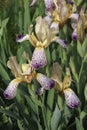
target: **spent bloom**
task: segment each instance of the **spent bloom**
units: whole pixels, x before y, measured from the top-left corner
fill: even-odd
[[[49,46],[52,42],[56,42],[63,46],[65,48],[66,48],[66,44],[64,40],[59,39],[59,37],[57,35],[59,31],[58,30],[58,24],[54,23],[54,22],[52,23],[50,18],[48,17],[44,17],[43,19],[40,15],[38,18],[37,16],[35,28],[35,32],[36,33],[32,32],[33,27],[31,25],[29,29],[29,34],[24,35],[26,36],[20,35],[18,35],[17,38],[17,42],[22,42],[26,40],[29,40],[31,43],[35,48],[34,53],[33,51],[32,61],[32,65],[35,69],[39,69],[40,67],[44,67],[47,63],[46,54],[45,56],[45,51],[44,49]]]
[[[67,19],[68,19],[74,16],[75,15],[73,15],[76,10],[76,6],[74,2],[75,1],[71,1],[70,3],[70,0],[67,4],[65,0],[44,0],[46,8],[46,13],[52,20],[60,25],[64,25],[66,23]]]
[[[63,92],[64,93],[67,106],[69,106],[71,108],[76,108],[80,105],[80,101],[78,97],[76,95],[74,91],[70,88],[72,79],[71,78],[70,71],[68,67],[66,70],[66,74],[62,82],[62,69],[60,65],[56,62],[56,63],[53,64],[53,72],[52,79],[56,82],[57,86],[56,84],[56,90],[59,92]]]

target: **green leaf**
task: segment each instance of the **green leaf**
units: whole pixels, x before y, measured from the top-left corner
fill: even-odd
[[[17,113],[15,113],[9,110],[3,109],[5,108],[0,108],[0,113],[3,113],[10,117],[11,117],[17,120],[19,119],[19,115],[18,117]]]
[[[85,86],[84,93],[85,99],[87,102],[87,83]]]
[[[78,118],[74,119],[76,120],[76,129],[79,130],[84,130],[83,125],[82,127],[82,123]]]
[[[30,11],[29,4],[29,0],[24,0],[24,11],[25,9],[24,14],[24,33],[25,35],[28,31],[28,26],[29,26],[31,22]]]
[[[82,58],[86,55],[87,51],[87,38],[85,38],[84,42],[81,44],[78,40],[77,45],[77,50],[79,54]]]
[[[37,95],[34,93],[36,92],[35,85],[31,84],[33,85],[29,84],[28,87],[29,92],[31,96],[30,96],[33,102],[37,105],[42,107],[42,103],[41,100],[39,100]]]
[[[53,47],[52,56],[52,60],[55,61],[56,59],[56,51]]]
[[[17,119],[17,123],[20,130],[26,130],[23,128],[23,124],[22,121],[18,120]]]
[[[76,0],[77,5],[79,6],[81,4],[82,0]]]
[[[48,64],[49,66],[51,63],[51,57],[50,52],[50,48],[49,47],[46,49],[46,53]]]
[[[61,113],[56,103],[55,111],[54,109],[53,115],[51,119],[51,130],[57,130],[59,122],[61,117]]]
[[[4,28],[7,24],[9,20],[9,18],[7,18],[3,20],[2,23],[2,27]]]
[[[82,121],[87,114],[85,111],[82,111],[80,114],[80,120]]]
[[[70,60],[70,64],[69,62],[70,66],[70,67],[74,76],[75,79],[78,83],[79,79],[78,74],[77,73],[75,64],[74,59],[71,55]]]
[[[10,80],[10,78],[4,67],[3,68],[2,64],[0,64],[0,74],[4,80]]]
[[[71,119],[71,115],[72,117],[70,109],[65,105],[63,112],[63,119],[64,121],[62,122],[65,122],[66,126],[69,122],[70,117]]]
[[[80,56],[83,58],[84,54],[83,53],[82,45],[78,40],[77,45],[77,50]]]
[[[1,23],[0,36],[0,38],[3,34],[4,29],[8,22],[9,18],[5,18],[7,19],[4,19]]]
[[[25,98],[29,106],[29,108],[30,106],[34,113],[35,112],[37,115],[38,113],[38,107],[32,100],[29,96],[25,95]]]
[[[49,129],[50,128],[51,118],[53,106],[54,100],[54,94],[55,90],[53,89],[52,89],[48,92],[47,103],[47,109],[46,116]]]
[[[1,50],[0,54],[1,52],[0,57],[0,62],[5,66],[7,66],[6,61],[6,55],[4,47],[5,49],[5,45],[3,41],[0,41],[1,42],[0,49]]]
[[[61,95],[58,95],[57,102],[60,110],[62,110],[64,105],[64,103],[63,99]]]
[[[24,53],[24,48],[21,46],[17,51],[17,58],[19,62],[19,64],[25,63],[23,62],[26,61],[23,55]]]
[[[87,38],[85,38],[84,43],[83,41],[82,45],[83,57],[86,55],[87,51]]]

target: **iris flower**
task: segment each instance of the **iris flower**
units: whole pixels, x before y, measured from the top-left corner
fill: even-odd
[[[72,14],[76,11],[76,7],[74,3],[73,1],[71,1],[72,2],[73,2],[73,4],[70,3],[70,1],[69,1],[67,4],[65,0],[44,0],[46,8],[46,13],[52,20],[60,25],[64,25],[66,23],[67,19],[68,19],[74,15]]]
[[[30,63],[28,64],[22,64],[20,68],[19,64],[17,62],[16,58],[17,57],[14,56],[10,57],[7,63],[8,68],[10,69],[15,77],[9,84],[5,91],[4,92],[4,97],[7,99],[12,99],[16,96],[17,88],[20,82],[21,83],[22,82],[31,83],[32,79],[33,79],[34,73],[33,71]]]
[[[66,44],[64,40],[59,39],[58,35],[57,37],[58,31],[58,25],[56,23],[52,23],[50,18],[48,17],[42,18],[40,15],[38,18],[37,16],[35,28],[35,32],[36,33],[32,32],[32,28],[34,28],[30,26],[29,30],[29,34],[24,35],[26,36],[20,35],[18,35],[17,38],[17,42],[22,42],[26,40],[29,40],[31,43],[35,48],[34,53],[33,51],[32,62],[32,66],[36,69],[40,69],[38,68],[46,66],[47,62],[46,55],[45,56],[45,51],[44,49],[48,47],[52,42],[56,42],[63,46],[65,48],[66,48]]]
[[[43,90],[49,90],[54,87],[55,83],[53,80],[44,75],[40,73],[36,73],[36,72],[32,66],[31,67],[31,62],[28,57],[28,62],[30,63],[26,64],[22,64],[21,67],[21,69],[19,65],[20,64],[18,64],[15,56],[11,56],[13,57],[10,57],[8,62],[7,63],[8,68],[11,69],[12,72],[15,77],[9,84],[5,91],[4,92],[4,96],[5,98],[10,100],[11,99],[12,99],[16,96],[17,90],[19,83],[23,82],[30,83],[31,83],[32,80],[35,79],[40,83],[41,87],[38,91],[37,89],[38,95],[41,95],[43,92]]]
[[[59,92],[63,92],[64,93],[67,106],[69,106],[71,108],[76,108],[80,105],[80,101],[78,97],[76,95],[74,91],[70,88],[72,79],[71,78],[70,71],[68,67],[66,70],[66,75],[63,80],[62,82],[62,70],[61,66],[57,63],[54,63],[53,66],[53,73],[52,78],[56,83],[56,90]]]

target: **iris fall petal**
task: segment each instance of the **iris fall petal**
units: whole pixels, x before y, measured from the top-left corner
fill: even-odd
[[[76,108],[80,105],[80,101],[78,97],[76,95],[72,89],[68,88],[69,89],[65,89],[64,91],[66,103],[70,108]]]
[[[33,53],[32,60],[32,66],[36,69],[40,69],[38,68],[42,67],[46,66],[47,62],[47,61],[44,48],[38,47],[36,48],[35,49]]]
[[[16,96],[17,88],[20,82],[21,81],[19,81],[16,79],[15,79],[11,81],[8,86],[4,92],[4,96],[5,98],[10,100],[11,99],[12,99]]]
[[[40,73],[38,73],[36,78],[37,80],[40,84],[45,90],[49,90],[54,87],[55,83],[54,80],[51,79],[44,75]]]

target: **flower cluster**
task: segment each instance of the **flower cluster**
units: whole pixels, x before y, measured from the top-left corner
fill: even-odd
[[[76,12],[76,6],[74,0],[68,0],[68,2],[67,2],[64,0],[44,0],[44,1],[46,8],[45,12],[46,16],[45,17],[39,16],[36,18],[36,22],[35,26],[31,25],[29,27],[29,33],[25,35],[19,34],[17,37],[16,41],[21,43],[27,40],[35,47],[32,57],[31,61],[29,57],[26,53],[25,57],[27,61],[27,62],[21,65],[21,68],[17,61],[15,56],[10,57],[7,63],[8,68],[11,70],[15,77],[9,84],[5,91],[4,90],[4,95],[6,99],[13,99],[16,95],[18,85],[22,82],[30,83],[35,79],[38,81],[41,86],[37,91],[36,93],[39,95],[41,95],[42,94],[44,90],[49,90],[54,87],[57,91],[62,92],[65,96],[66,104],[71,108],[75,108],[79,106],[80,105],[80,101],[79,99],[71,88],[69,88],[71,85],[71,77],[70,73],[69,68],[67,69],[66,74],[63,81],[62,80],[62,69],[58,63],[54,63],[53,65],[53,69],[52,78],[50,78],[41,73],[38,73],[37,70],[46,66],[47,64],[47,60],[45,52],[45,50],[50,44],[54,42],[55,44],[58,43],[64,48],[67,48],[66,41],[62,39],[59,38],[59,34],[60,28],[64,26],[68,19],[71,19],[72,21],[72,29],[73,27],[72,39],[76,40],[79,39],[83,40],[83,34],[84,34],[82,29],[83,25],[85,29],[87,28],[86,17],[85,13],[84,15],[84,10],[82,9],[79,14],[77,13]],[[33,0],[30,6],[33,6],[34,4],[38,0]]]
[[[11,70],[15,77],[15,79],[14,79],[10,82],[8,86],[4,92],[4,95],[6,99],[12,99],[16,96],[17,88],[19,84],[20,83],[22,82],[31,83],[33,79],[35,79],[39,82],[42,87],[38,90],[37,91],[40,96],[43,92],[43,90],[48,90],[54,87],[55,83],[53,80],[44,75],[40,73],[36,73],[35,69],[32,67],[31,62],[28,57],[28,63],[29,61],[28,65],[27,63],[22,64],[20,68],[19,64],[17,62],[16,58],[17,57],[13,56],[11,58],[10,56],[8,63],[7,61],[7,65]]]

